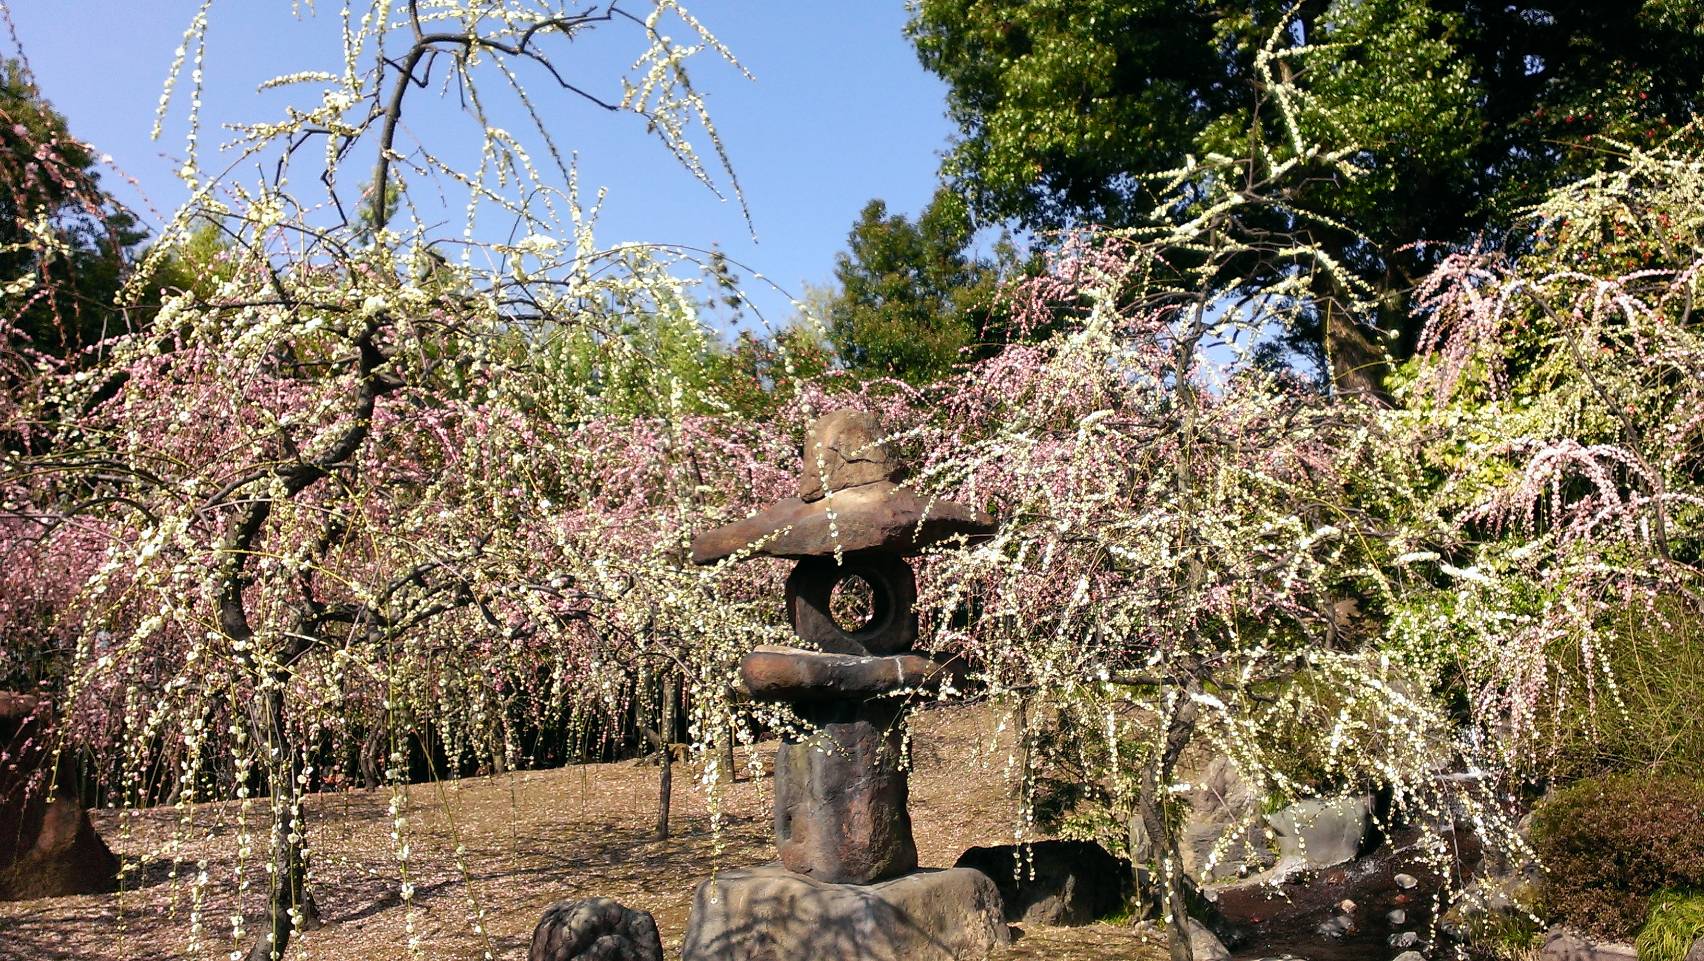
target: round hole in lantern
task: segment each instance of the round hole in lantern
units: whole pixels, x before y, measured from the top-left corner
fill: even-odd
[[[796,635],[828,652],[858,655],[888,655],[910,650],[918,632],[914,611],[916,587],[912,570],[902,558],[886,553],[845,554],[840,565],[831,557],[801,559],[787,580],[787,610]]]
[[[878,615],[875,590],[867,580],[857,574],[849,573],[839,579],[831,590],[829,602],[829,615],[836,626],[844,633],[855,634],[868,629],[876,620]]]

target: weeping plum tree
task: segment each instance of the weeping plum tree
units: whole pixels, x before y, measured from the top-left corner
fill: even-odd
[[[304,794],[327,779],[321,746],[372,726],[389,733],[385,776],[397,786],[407,777],[408,736],[433,729],[459,752],[522,690],[535,708],[573,701],[615,709],[621,672],[681,634],[689,600],[694,632],[710,628],[698,608],[715,587],[679,562],[696,489],[750,490],[751,481],[714,485],[747,451],[694,438],[692,387],[664,374],[650,416],[616,412],[593,384],[565,376],[555,344],[603,331],[592,365],[622,365],[615,325],[638,314],[692,318],[693,296],[656,249],[598,249],[569,164],[541,118],[536,89],[638,119],[691,175],[717,190],[697,146],[708,145],[733,183],[687,65],[696,52],[733,57],[678,3],[499,6],[428,0],[348,11],[339,71],[291,73],[267,85],[311,91],[279,120],[240,126],[226,150],[263,175],[251,184],[207,174],[198,137],[209,7],[188,26],[160,110],[190,87],[184,178],[193,200],[166,225],[158,259],[211,222],[226,233],[217,289],[175,291],[146,330],[117,331],[77,364],[13,352],[32,389],[7,398],[2,532],[8,555],[49,558],[68,591],[24,612],[8,604],[6,631],[50,631],[70,641],[60,706],[67,746],[100,758],[114,791],[132,804],[175,798],[184,835],[199,831],[197,800],[239,798],[238,877],[260,868],[267,897],[252,932],[239,899],[228,939],[255,960],[282,957],[295,934],[317,922]],[[591,87],[559,66],[574,45],[625,38],[636,51],[630,75]],[[411,141],[405,131],[447,126],[433,87],[455,88],[479,161],[469,172],[447,162],[448,144]],[[190,953],[208,948],[206,869],[190,872]],[[52,278],[6,277],[6,310],[13,322]],[[461,237],[438,237],[436,198],[458,190],[466,205]],[[404,901],[411,904],[405,792],[391,800]],[[503,130],[488,111],[506,95],[537,129]],[[724,604],[722,637],[740,637],[746,608]],[[477,244],[489,218],[513,243]],[[318,182],[324,196],[298,196],[291,184]]]
[[[1628,150],[1626,168],[1559,189],[1527,219],[1515,254],[1453,253],[1421,288],[1421,355],[1403,372],[1394,409],[1330,400],[1270,363],[1259,342],[1306,306],[1324,274],[1352,313],[1372,294],[1301,230],[1248,232],[1247,222],[1301,225],[1321,217],[1283,188],[1290,178],[1361,177],[1359,153],[1315,147],[1305,97],[1284,79],[1285,51],[1274,45],[1259,59],[1286,140],[1241,159],[1210,155],[1177,171],[1152,227],[1076,234],[1058,248],[1046,272],[1007,291],[1017,323],[1062,323],[1062,333],[971,366],[938,392],[878,391],[865,400],[907,431],[926,486],[1004,518],[994,539],[968,551],[941,552],[920,578],[931,611],[926,643],[970,658],[989,692],[1022,710],[1070,719],[1068,738],[1043,742],[1036,719],[1017,718],[1027,764],[1089,757],[1110,805],[1136,814],[1163,885],[1174,960],[1190,957],[1178,839],[1166,802],[1190,744],[1205,743],[1270,798],[1385,788],[1442,867],[1454,849],[1446,830],[1468,823],[1491,845],[1520,849],[1506,792],[1553,748],[1543,730],[1585,698],[1613,696],[1614,678],[1603,658],[1605,622],[1632,608],[1661,624],[1665,604],[1697,611],[1699,535],[1698,164],[1689,133],[1658,153]],[[1564,664],[1585,662],[1584,691]]]
[[[1480,248],[1455,252],[1421,286],[1423,362],[1406,372],[1403,408],[1390,415],[1413,440],[1417,461],[1446,481],[1431,495],[1457,534],[1407,561],[1434,572],[1396,608],[1390,627],[1442,658],[1466,661],[1466,677],[1499,679],[1475,697],[1475,706],[1512,732],[1497,742],[1509,762],[1541,773],[1556,742],[1544,735],[1575,725],[1581,709],[1603,699],[1625,714],[1610,661],[1616,649],[1638,651],[1642,633],[1672,631],[1675,618],[1695,619],[1704,608],[1699,565],[1704,553],[1704,476],[1699,455],[1704,448],[1704,343],[1697,309],[1704,250],[1698,132],[1694,124],[1654,149],[1613,144],[1618,162],[1608,170],[1555,191],[1529,213],[1527,250],[1518,256]]]

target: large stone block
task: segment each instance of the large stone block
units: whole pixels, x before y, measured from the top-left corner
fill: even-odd
[[[68,769],[60,772],[58,790],[50,801],[47,790],[51,771],[49,708],[34,696],[0,691],[0,900],[23,900],[116,890],[119,863],[92,826],[72,784]]]
[[[801,713],[817,730],[803,741],[784,740],[775,763],[775,820],[777,844],[783,864],[792,871],[821,881],[862,884],[897,876],[917,867],[916,851],[908,811],[908,780],[902,762],[901,705],[880,702],[832,703],[801,705]]]
[[[727,871],[701,884],[696,892],[682,952],[682,961],[967,961],[986,957],[993,949],[1010,943],[998,891],[987,875],[968,869],[918,871],[874,885],[829,884],[789,872],[777,865]]]

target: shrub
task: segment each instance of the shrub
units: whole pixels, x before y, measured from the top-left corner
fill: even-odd
[[[1648,919],[1637,937],[1636,946],[1641,961],[1684,961],[1694,943],[1704,937],[1704,894],[1670,891],[1662,891],[1651,899]]]
[[[1533,841],[1547,874],[1542,896],[1543,908],[1557,919],[1592,935],[1621,939],[1631,937],[1645,919],[1650,898],[1661,890],[1704,888],[1704,781],[1674,776],[1622,775],[1582,780],[1544,800],[1533,814]]]

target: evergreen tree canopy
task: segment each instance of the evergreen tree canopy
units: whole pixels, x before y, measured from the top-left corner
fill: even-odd
[[[1302,240],[1332,250],[1345,266],[1387,295],[1406,291],[1440,248],[1408,246],[1421,239],[1455,245],[1509,225],[1515,213],[1554,187],[1600,167],[1612,141],[1646,143],[1692,118],[1704,86],[1704,5],[1693,0],[1501,2],[1478,0],[1260,0],[1243,4],[1183,0],[920,0],[909,28],[923,65],[948,83],[950,112],[960,129],[942,171],[980,223],[1015,221],[1031,228],[1140,224],[1155,211],[1156,174],[1214,155],[1255,158],[1288,136],[1257,61],[1276,30],[1287,46],[1277,71],[1308,95],[1299,111],[1327,147],[1359,146],[1362,176],[1349,180],[1327,174],[1297,182],[1290,202],[1321,215]],[[1401,296],[1393,296],[1380,325],[1405,334]],[[1291,332],[1302,347],[1320,345],[1321,330]]]
[[[124,329],[113,302],[122,282],[127,252],[147,235],[134,216],[117,205],[101,189],[90,148],[70,135],[66,120],[44,98],[21,61],[11,58],[0,61],[0,283],[3,287],[4,323],[17,326],[35,350],[63,356]]]
[[[967,210],[958,197],[945,191],[938,193],[914,222],[903,215],[890,215],[884,200],[870,200],[849,234],[847,251],[837,256],[836,275],[840,290],[827,308],[828,336],[848,368],[862,375],[896,377],[916,384],[945,374],[965,349],[978,341],[988,324],[998,272],[993,264],[977,258],[969,251],[973,232]]]

